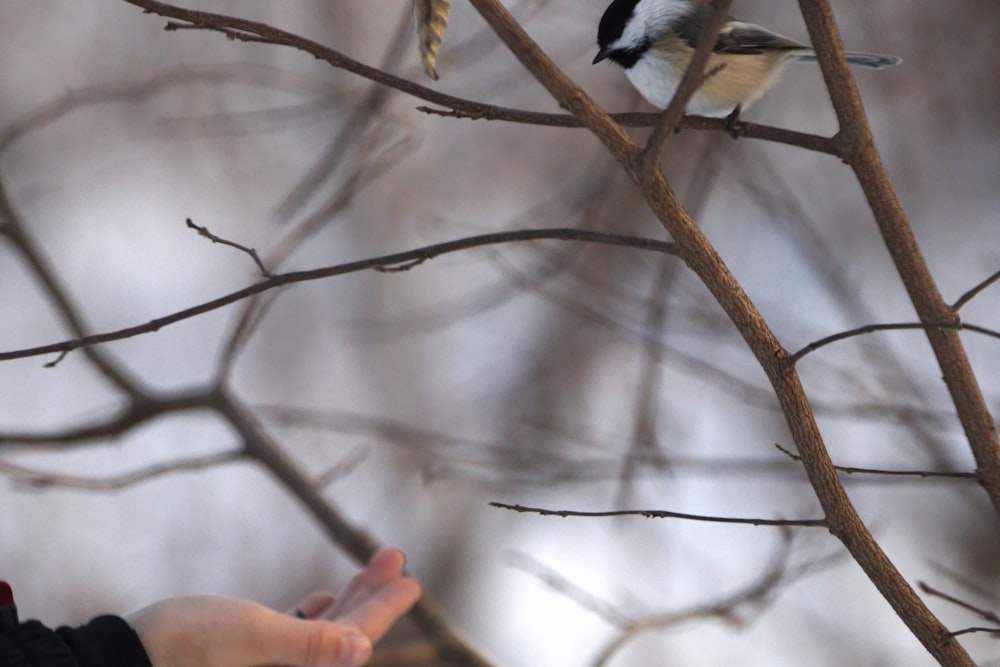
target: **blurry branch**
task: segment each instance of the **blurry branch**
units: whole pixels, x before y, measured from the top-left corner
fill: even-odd
[[[649,206],[677,244],[681,258],[702,281],[738,329],[771,382],[784,413],[804,467],[823,509],[830,530],[843,544],[928,652],[943,664],[972,666],[973,662],[958,642],[942,638],[947,631],[899,572],[857,514],[838,477],[795,368],[784,362],[788,354],[720,257],[679,202],[659,169],[641,169],[640,148],[561,70],[510,15],[498,0],[469,0],[515,56],[550,93],[560,105],[578,117],[605,146],[631,176]],[[837,59],[839,69],[848,78],[846,62],[830,16],[822,31],[827,44],[834,43],[834,51],[818,50],[825,73],[830,65],[824,61]],[[851,133],[837,135],[850,144],[856,161],[876,160],[874,142],[856,143]],[[829,15],[829,7],[820,0],[803,0],[803,13],[811,4],[820,5]],[[863,117],[856,90],[851,89],[861,122]],[[920,317],[924,321],[945,321],[947,317]]]
[[[674,474],[681,470],[708,475],[715,479],[723,476],[780,475],[786,478],[796,470],[783,460],[752,458],[720,458],[689,456],[661,452],[647,448],[631,448],[623,457],[615,454],[593,456],[591,450],[606,451],[610,447],[607,437],[567,430],[559,425],[544,427],[549,438],[552,431],[574,449],[562,455],[549,450],[533,451],[510,461],[499,471],[496,466],[507,446],[499,442],[468,438],[411,424],[382,416],[335,409],[318,410],[276,405],[255,405],[253,409],[276,427],[300,429],[318,429],[398,448],[422,462],[424,479],[429,482],[451,475],[474,479],[497,488],[508,489],[511,485],[544,486],[612,480],[619,476],[623,458],[637,469],[656,469],[662,474]],[[915,478],[943,481],[974,479],[974,474],[957,472],[909,471],[882,475],[866,469],[847,469],[838,465],[840,471],[865,473],[870,472],[881,478],[878,483],[902,483]],[[788,458],[798,461],[797,456],[777,446]],[[356,456],[350,455],[345,463],[336,465],[353,465]],[[896,417],[912,414],[904,411],[890,413]],[[847,413],[856,408],[851,406],[843,408]]]
[[[904,477],[908,476],[925,478],[942,477],[947,478],[977,480],[976,473],[955,471],[956,472],[920,470],[896,470],[865,468],[836,465],[836,470],[849,474],[862,474],[892,476]],[[781,452],[793,460],[799,461],[801,457],[775,442],[775,447]]]
[[[20,215],[9,197],[4,179],[0,176],[0,219],[4,223],[0,230],[15,246],[42,286],[46,295],[52,302],[60,318],[73,335],[86,338],[89,330],[82,315],[74,304],[67,289],[60,281],[56,272],[30,234]],[[142,396],[137,380],[129,375],[126,370],[114,362],[102,351],[89,349],[84,353],[97,370],[112,384],[134,401]]]
[[[794,243],[799,254],[821,280],[826,294],[833,298],[846,321],[875,322],[882,316],[877,305],[868,303],[859,297],[850,265],[843,262],[832,242],[822,230],[827,225],[808,203],[800,190],[792,187],[774,161],[747,151],[740,153],[746,164],[735,169],[749,174],[740,179],[743,186],[757,203],[763,216],[776,226],[775,230],[782,238]],[[914,406],[933,406],[938,402],[910,359],[903,359],[901,346],[891,344],[894,338],[874,335],[860,341],[856,348],[862,356],[860,363],[880,370],[883,386],[892,386],[892,396],[909,396]],[[938,417],[917,416],[913,407],[900,409],[896,414],[897,424],[904,428],[915,445],[929,455],[931,461],[941,467],[951,460],[944,444],[930,428],[954,424],[954,412],[945,406],[936,410]],[[851,415],[861,418],[875,415],[876,401],[872,398],[862,407],[859,393],[847,390],[857,408]],[[861,380],[855,365],[843,374],[853,382]],[[814,400],[813,405],[817,413],[831,414],[828,409]],[[920,408],[922,414],[929,415],[927,408]]]
[[[544,516],[573,517],[601,517],[638,516],[646,518],[670,518],[704,522],[735,524],[761,526],[780,526],[821,527],[829,526],[825,519],[776,519],[754,518],[726,517],[707,515],[700,515],[658,510],[624,510],[596,511],[592,512],[572,510],[556,510],[511,504],[493,501],[488,504],[492,507],[509,510],[521,513],[530,513]]]
[[[677,372],[667,362],[667,347],[660,341],[668,337],[668,323],[678,314],[670,299],[684,270],[675,262],[660,261],[658,275],[651,283],[645,306],[645,314],[641,330],[651,334],[641,341],[644,363],[635,393],[636,398],[632,443],[623,463],[616,496],[616,507],[623,508],[631,504],[632,478],[643,460],[638,455],[644,450],[658,451],[660,447],[657,427],[663,417],[662,402],[662,388],[665,384],[663,379],[667,372]],[[696,219],[704,209],[717,182],[722,163],[719,153],[705,151],[693,164],[692,174],[693,192],[688,193],[689,209]],[[670,468],[669,458],[661,467]]]
[[[275,208],[276,217],[283,220],[296,214],[329,176],[334,173],[339,163],[350,154],[349,145],[365,134],[368,128],[381,117],[380,113],[389,99],[390,88],[380,85],[373,85],[360,102],[352,107],[350,114],[340,126],[336,135],[306,174]],[[410,9],[404,8],[380,67],[384,71],[391,69],[402,59],[409,44]],[[328,207],[324,204],[321,209]]]
[[[137,81],[86,86],[68,91],[54,100],[26,114],[7,125],[0,133],[0,153],[7,151],[13,143],[30,133],[48,125],[79,109],[94,105],[118,103],[140,103],[183,85],[208,84],[240,84],[276,88],[287,88],[295,92],[314,92],[321,89],[319,83],[290,85],[295,78],[291,73],[263,66],[240,63],[232,65],[222,65],[178,68]]]
[[[354,198],[379,178],[401,162],[400,152],[407,149],[405,140],[383,148],[377,155],[373,153],[377,137],[371,132],[363,132],[360,139],[355,138],[361,145],[352,152],[348,175],[319,208],[294,225],[267,255],[264,261],[265,265],[275,268],[283,264],[293,251],[350,205]],[[277,297],[277,290],[246,300],[228,338],[222,356],[218,376],[224,379],[228,377],[238,354]],[[345,134],[341,132],[333,143],[340,146],[342,138],[352,136],[353,132]]]
[[[177,459],[165,463],[149,466],[124,474],[100,478],[60,474],[41,471],[0,460],[0,472],[5,473],[15,481],[37,489],[54,487],[103,492],[121,490],[165,475],[204,469],[244,459],[242,452],[232,451],[197,457]]]
[[[789,563],[792,552],[792,533],[786,529],[783,533],[784,538],[780,549],[776,552],[768,566],[753,580],[741,588],[714,601],[695,605],[677,611],[654,614],[636,620],[623,628],[621,634],[610,642],[593,663],[593,667],[607,667],[616,653],[641,633],[666,629],[695,620],[715,618],[732,625],[740,625],[746,622],[739,615],[747,607],[755,606],[758,612],[779,594],[780,590],[819,567],[828,566],[838,558],[834,555],[792,567]]]
[[[839,134],[852,148],[845,159],[854,172],[866,197],[884,241],[921,322],[930,323],[954,321],[959,315],[942,297],[882,164],[858,91],[845,59],[841,40],[828,0],[800,0],[800,5],[840,126]],[[980,482],[996,512],[1000,514],[1000,437],[957,331],[930,327],[926,332],[975,459]]]
[[[654,239],[566,228],[518,230],[478,235],[436,244],[401,252],[317,269],[276,274],[258,283],[202,304],[151,320],[147,323],[106,333],[81,337],[63,342],[11,351],[0,352],[0,361],[65,352],[157,331],[166,326],[192,318],[275,288],[297,283],[327,278],[365,270],[385,270],[415,262],[423,262],[446,254],[494,244],[546,240],[558,240],[605,244],[639,249],[673,255],[678,252],[674,244]]]
[[[209,409],[208,398],[210,391],[193,391],[174,394],[156,394],[136,388],[136,397],[132,398],[117,415],[101,421],[54,431],[0,432],[0,447],[15,445],[31,445],[33,449],[46,448],[76,448],[98,439],[104,440],[117,438],[142,425],[164,415],[193,410]]]
[[[789,530],[784,529],[782,544],[769,563],[756,578],[741,588],[714,601],[694,605],[677,611],[653,614],[636,620],[621,628],[622,632],[606,646],[592,663],[593,667],[607,667],[615,655],[641,633],[671,628],[690,621],[715,618],[733,625],[739,625],[745,622],[740,617],[740,611],[747,607],[756,606],[758,610],[766,606],[785,587],[804,576],[813,568],[832,562],[835,557],[828,557],[819,561],[805,564],[792,568],[789,564],[793,535]]]
[[[622,629],[629,627],[635,623],[634,619],[607,601],[598,598],[574,583],[557,571],[547,566],[524,552],[511,550],[506,553],[504,559],[507,564],[524,572],[534,577],[547,586],[575,603],[580,607],[596,614],[610,624]]]
[[[931,596],[940,598],[960,607],[976,614],[984,620],[1000,625],[1000,617],[994,612],[980,608],[970,603],[936,589],[922,581],[918,583],[921,590]],[[952,636],[975,632],[985,632],[995,634],[1000,634],[1000,628],[996,627],[991,628],[975,627],[971,627],[965,629],[949,633]]]
[[[305,505],[338,547],[363,564],[379,547],[372,537],[350,523],[321,493],[324,485],[356,464],[357,458],[333,467],[315,480],[310,478],[261,427],[249,409],[230,394],[221,377],[211,389],[171,395],[159,395],[128,376],[117,362],[99,350],[86,348],[87,359],[127,396],[127,403],[119,413],[101,422],[45,433],[0,433],[0,445],[76,446],[95,439],[116,437],[169,412],[198,409],[212,411],[224,419],[239,435],[243,444],[238,450],[148,466],[127,474],[104,478],[88,478],[44,472],[1,461],[0,470],[35,487],[62,487],[105,491],[118,489],[177,471],[199,469],[249,457],[263,466],[295,497]],[[30,266],[70,329],[81,339],[88,338],[81,315],[32,240],[0,181],[0,232],[9,238]],[[90,95],[69,95],[10,126],[0,137],[0,152],[27,132],[52,122],[84,104],[112,101],[117,96],[137,101],[178,81],[170,75],[150,84],[90,89]],[[490,663],[453,632],[435,600],[426,593],[409,614],[443,660],[467,667],[489,667]],[[267,276],[267,271],[254,250],[219,237],[189,221],[188,225],[210,240],[235,247],[250,255]],[[488,242],[483,238],[476,241],[467,240],[433,246],[418,255],[425,259],[458,249],[464,243],[472,242],[471,248]],[[656,250],[671,249],[669,244],[621,238],[609,241],[620,245],[638,244]],[[408,259],[390,255],[363,268],[377,268]],[[284,279],[292,283],[301,279],[286,273]],[[526,233],[522,241],[540,234],[535,230]],[[592,234],[587,241],[609,242]],[[571,229],[568,236],[584,240]],[[163,324],[153,321],[153,330]],[[543,232],[539,238],[552,238]]]
[[[244,454],[259,463],[279,480],[289,494],[296,498],[322,526],[334,543],[359,563],[366,563],[378,549],[378,542],[362,528],[354,525],[330,503],[324,498],[320,489],[301,468],[268,433],[250,409],[233,396],[225,387],[220,387],[213,395],[213,406],[229,423],[242,439]],[[426,637],[434,643],[444,658],[464,667],[491,667],[491,663],[454,633],[439,604],[432,596],[424,594],[408,615]]]
[[[1000,332],[975,325],[964,323],[956,318],[947,322],[890,323],[866,325],[834,334],[813,342],[787,357],[787,363],[794,364],[807,355],[821,348],[833,343],[866,334],[882,331],[917,330],[948,329],[972,331],[996,338],[1000,338]]]
[[[104,477],[88,477],[48,472],[16,464],[0,459],[0,473],[4,473],[16,483],[24,484],[35,489],[59,488],[103,492],[120,490],[146,482],[155,478],[171,474],[205,469],[228,463],[247,459],[242,451],[229,451],[202,456],[176,459],[163,463],[145,466],[126,473]],[[331,466],[312,481],[313,486],[321,490],[354,471],[365,460],[364,451],[355,450],[341,461]]]

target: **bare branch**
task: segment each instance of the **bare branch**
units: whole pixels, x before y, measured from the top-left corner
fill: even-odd
[[[255,249],[240,244],[220,237],[210,232],[207,227],[196,225],[190,218],[186,218],[186,226],[197,231],[199,235],[213,242],[229,246],[237,249],[249,255],[260,270],[263,277],[271,277],[272,275],[263,263]]]
[[[727,517],[691,514],[659,510],[618,510],[589,512],[572,510],[554,510],[493,501],[488,504],[496,508],[509,510],[521,513],[530,513],[544,516],[575,517],[595,517],[640,516],[646,518],[671,518],[695,521],[706,522],[763,526],[781,526],[826,527],[829,523],[824,519],[774,519]]]
[[[445,110],[424,106],[417,106],[416,110],[432,115],[458,119],[496,121],[561,128],[580,128],[585,126],[576,116],[566,114],[544,113],[470,102],[470,106],[479,106],[475,111],[451,109]],[[740,138],[756,139],[789,145],[838,157],[845,151],[839,139],[776,127],[747,122],[740,120],[733,125],[732,132]],[[727,120],[686,114],[675,126],[687,130],[728,131]],[[659,113],[630,112],[608,114],[612,119],[623,127],[653,127],[663,115]]]
[[[953,472],[918,470],[896,470],[865,468],[836,465],[838,471],[850,474],[864,474],[902,477],[939,478],[948,478],[968,480],[977,480],[976,473],[957,471]],[[779,443],[775,443],[775,447],[784,454],[793,460],[800,461],[800,456],[783,447]]]
[[[796,352],[788,356],[786,362],[790,364],[795,364],[807,355],[821,348],[833,343],[866,334],[882,331],[915,330],[948,329],[972,331],[996,338],[1000,338],[1000,332],[975,325],[962,322],[957,317],[953,320],[945,322],[931,322],[871,324],[830,335],[807,345]]]
[[[24,445],[31,445],[32,449],[47,448],[73,448],[82,446],[97,440],[113,439],[131,431],[141,425],[163,415],[187,411],[209,409],[211,402],[211,392],[195,390],[169,395],[143,395],[140,399],[131,400],[115,415],[99,421],[54,431],[32,431],[28,432],[0,431],[0,447]]]
[[[1000,279],[1000,272],[999,270],[966,292],[949,307],[956,312],[983,291],[995,283]]]
[[[917,582],[921,590],[929,595],[943,599],[955,605],[977,614],[984,620],[998,624],[1000,624],[1000,615],[992,611],[983,609],[932,587],[924,581]]]
[[[408,251],[317,269],[271,275],[267,279],[219,298],[152,320],[146,324],[129,327],[107,333],[87,336],[52,344],[0,353],[0,361],[50,354],[56,354],[154,332],[166,326],[195,317],[278,287],[362,271],[390,267],[416,261],[424,261],[451,253],[494,244],[544,240],[562,240],[605,244],[640,249],[672,255],[677,252],[674,244],[652,239],[574,229],[555,228],[501,232],[480,235],[427,246]]]
[[[117,491],[149,481],[155,478],[181,472],[200,470],[243,459],[245,455],[240,451],[230,451],[198,457],[177,459],[164,463],[143,467],[134,471],[109,477],[87,477],[45,472],[0,460],[0,471],[8,475],[17,482],[25,484],[36,489],[51,488],[55,487],[85,491],[100,492]]]

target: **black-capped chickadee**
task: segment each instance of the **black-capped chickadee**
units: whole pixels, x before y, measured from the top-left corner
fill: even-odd
[[[699,36],[712,11],[707,0],[614,0],[603,14],[598,31],[598,51],[593,64],[608,59],[623,67],[629,80],[648,102],[660,108],[667,108],[696,48]],[[789,62],[817,61],[814,50],[794,40],[761,27],[729,16],[718,36],[706,69],[710,71],[724,62],[724,67],[708,78],[690,100],[686,109],[686,113],[714,117],[726,117],[731,130],[740,112],[762,96]],[[846,59],[853,64],[878,69],[898,64],[902,59],[889,55],[849,52]]]

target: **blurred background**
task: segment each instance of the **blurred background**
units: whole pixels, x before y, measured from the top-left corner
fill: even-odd
[[[204,389],[228,362],[228,386],[337,509],[384,544],[398,545],[461,635],[500,665],[926,665],[932,661],[833,537],[820,528],[792,530],[637,518],[559,519],[491,509],[490,500],[573,510],[655,509],[723,516],[818,518],[819,506],[798,465],[773,445],[793,446],[764,375],[709,294],[679,261],[634,249],[540,241],[447,254],[403,273],[360,272],[275,292],[246,335],[234,334],[248,305],[234,305],[99,349],[122,377],[156,395]],[[121,2],[0,3],[0,180],[25,235],[92,333],[136,325],[231,292],[260,279],[251,257],[188,230],[185,218],[295,270],[333,265],[486,232],[570,226],[663,239],[666,234],[600,144],[584,131],[434,117],[416,110],[421,101],[373,85],[289,48],[236,42],[206,31],[164,32],[165,20]],[[356,568],[292,494],[261,466],[243,459],[96,490],[80,484],[239,450],[239,435],[210,409],[171,412],[116,435],[54,444],[47,435],[112,421],[127,405],[127,394],[80,351],[0,364],[0,576],[12,583],[23,615],[68,624],[187,592],[237,595],[284,608],[315,587],[337,587]],[[883,159],[946,300],[952,302],[1000,267],[1000,62],[995,4],[981,0],[952,3],[834,3],[846,47],[900,55],[901,67],[856,75]],[[788,350],[865,323],[912,322],[916,318],[849,169],[832,157],[716,133],[683,131],[668,147],[663,170]],[[923,333],[908,331],[860,336],[816,351],[798,365],[832,455],[838,464],[908,470],[973,470],[974,464]],[[554,113],[558,108],[464,2],[455,2],[433,83],[421,72],[410,2],[201,0],[186,6],[267,22],[443,92],[492,104]],[[985,609],[998,610],[1000,539],[987,497],[970,480],[852,476],[844,479],[860,513],[910,582],[923,581]],[[604,0],[521,0],[507,5],[557,63],[610,111],[648,110],[616,67],[590,65]],[[0,245],[0,349],[7,351],[75,337],[24,248],[8,235]],[[818,67],[796,65],[743,119],[828,135],[837,128]],[[735,1],[733,13],[801,40],[807,35],[796,3]],[[965,332],[965,341],[991,408],[1000,394],[997,340]],[[994,286],[962,308],[963,321],[996,329],[1000,291]],[[983,624],[974,614],[933,597],[928,604],[953,629]],[[967,634],[962,642],[981,664],[1000,664],[995,640]],[[33,484],[24,469],[55,474],[64,484]]]

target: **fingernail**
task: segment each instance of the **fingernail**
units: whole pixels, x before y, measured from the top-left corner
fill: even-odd
[[[371,644],[367,636],[359,632],[353,631],[345,634],[343,640],[343,644],[341,656],[341,664],[347,667],[359,667],[365,663],[369,658],[371,654]]]

